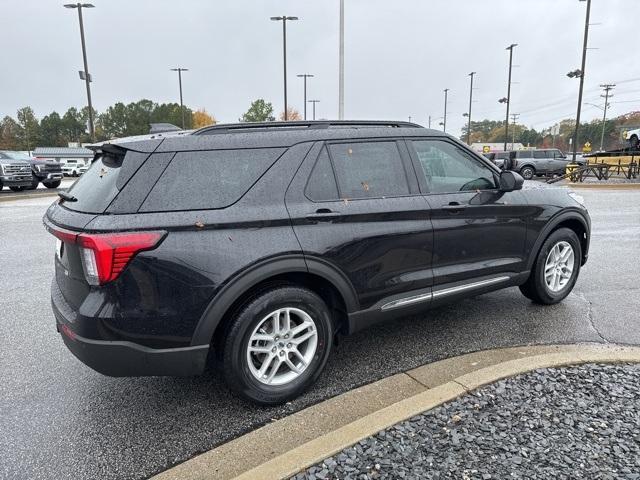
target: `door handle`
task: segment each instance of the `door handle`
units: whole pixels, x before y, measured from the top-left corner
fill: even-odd
[[[462,211],[466,208],[466,205],[453,201],[455,202],[451,202],[447,205],[442,206],[442,209],[452,214],[456,214],[461,212]]]
[[[325,221],[329,222],[336,218],[341,216],[340,212],[335,212],[329,209],[325,208],[322,208],[315,211],[317,212],[306,215],[307,219],[312,221],[319,222]]]

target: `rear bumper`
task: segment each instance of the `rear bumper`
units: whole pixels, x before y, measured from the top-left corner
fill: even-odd
[[[52,307],[56,320],[56,327],[68,349],[82,362],[96,371],[105,375],[118,377],[129,376],[188,376],[201,374],[205,368],[209,349],[209,345],[203,345],[178,348],[157,349],[147,347],[126,341],[109,341],[89,339],[77,335],[73,329],[73,322],[76,316],[70,309],[61,294],[55,291],[55,281],[52,293]]]

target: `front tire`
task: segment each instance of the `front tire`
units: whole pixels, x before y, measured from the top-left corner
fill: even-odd
[[[582,256],[580,241],[573,230],[566,228],[561,228],[551,233],[543,244],[537,257],[530,275],[526,283],[519,287],[524,296],[536,303],[549,305],[562,301],[572,290],[578,278]]]
[[[629,143],[631,152],[632,151],[636,151],[638,150],[639,140],[637,136],[635,135],[634,135],[630,138]]]
[[[307,289],[295,286],[285,286],[266,291],[248,301],[232,319],[223,342],[223,354],[222,365],[227,384],[234,391],[248,400],[264,405],[274,405],[283,403],[297,396],[317,380],[325,366],[331,350],[334,328],[329,308],[318,295]]]
[[[26,187],[22,186],[11,186],[9,187],[11,191],[18,192],[25,190]]]
[[[530,180],[534,177],[536,173],[534,168],[530,166],[524,166],[520,171],[521,176],[526,180]]]
[[[45,187],[50,189],[57,188],[60,186],[61,182],[61,180],[58,180],[56,181],[45,183],[44,184]]]

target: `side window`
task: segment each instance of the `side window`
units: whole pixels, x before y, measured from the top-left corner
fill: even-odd
[[[530,150],[521,150],[523,151],[518,151],[517,156],[517,158],[532,158],[532,151]]]
[[[450,193],[462,191],[492,189],[496,188],[493,170],[457,146],[448,142],[437,140],[411,141],[418,158],[430,193]]]
[[[533,158],[536,159],[542,159],[546,158],[546,152],[544,151],[537,150],[533,151]]]
[[[333,170],[326,147],[323,147],[309,178],[305,191],[306,196],[313,201],[318,201],[335,200],[339,198],[337,186]]]
[[[330,145],[330,152],[334,167],[341,198],[376,198],[409,194],[409,188],[406,175],[396,141],[344,143]]]

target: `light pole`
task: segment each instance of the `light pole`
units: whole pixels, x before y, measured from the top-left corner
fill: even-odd
[[[298,74],[297,77],[305,79],[304,80],[304,120],[307,120],[307,78],[311,78],[315,76],[311,74]]]
[[[605,98],[604,107],[602,131],[601,134],[600,149],[601,153],[603,151],[604,135],[605,134],[606,118],[608,105],[608,101],[611,96],[609,92],[615,87],[615,84],[604,84],[600,85],[605,91],[605,95],[600,96]]]
[[[510,95],[511,83],[512,71],[513,49],[518,44],[512,44],[505,49],[509,51],[509,60],[508,83],[508,87],[506,101],[506,109],[505,132],[504,149],[506,152],[507,148],[508,135],[509,121]]]
[[[94,8],[94,5],[89,3],[76,3],[74,4],[65,4],[64,7],[71,9],[77,9],[80,29],[81,41],[83,57],[84,70],[81,74],[81,80],[84,76],[86,87],[89,116],[89,129],[92,142],[95,142],[95,136],[93,112],[90,87],[91,77],[88,70],[88,64],[86,51],[84,29],[83,25],[82,8]]]
[[[288,121],[287,87],[287,67],[286,44],[286,25],[287,21],[293,21],[298,20],[298,17],[292,16],[286,16],[279,16],[269,17],[273,21],[282,21],[283,29],[283,58],[284,80],[284,121]]]
[[[472,72],[468,74],[470,78],[470,89],[469,100],[468,119],[467,145],[471,145],[470,139],[471,131],[471,118],[472,104],[473,86],[474,74],[475,76],[476,72]]]
[[[182,82],[181,77],[181,73],[188,70],[187,68],[183,68],[180,67],[176,68],[172,68],[169,70],[178,72],[179,84],[180,105],[182,118],[182,128],[184,131],[185,127],[185,117],[183,103]]]
[[[586,61],[587,46],[590,14],[591,0],[586,0],[587,4],[586,11],[583,44],[583,48],[581,65],[581,69],[573,72],[569,72],[568,76],[572,77],[579,76],[580,79],[575,129],[573,139],[573,143],[572,162],[575,163],[577,150],[577,146],[579,138],[579,132],[581,109]],[[581,1],[586,1],[584,0],[578,0]]]
[[[308,100],[308,103],[312,103],[312,108],[313,120],[316,120],[316,104],[320,102],[320,100],[314,99],[310,100]]]
[[[442,124],[443,126],[443,132],[446,132],[447,111],[448,96],[448,92],[449,90],[450,89],[446,88],[442,91],[444,91],[444,115]]]
[[[344,119],[344,0],[340,0],[339,27],[340,32],[339,35],[339,112],[338,117],[340,120]]]

